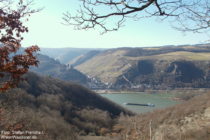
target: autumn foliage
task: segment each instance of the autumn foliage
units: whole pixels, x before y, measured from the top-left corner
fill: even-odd
[[[29,66],[37,66],[38,62],[38,61],[34,55],[34,52],[38,51],[40,49],[36,46],[32,46],[27,48],[21,53],[20,49],[21,45],[21,41],[23,40],[21,34],[29,31],[27,27],[23,25],[23,23],[22,19],[28,15],[37,11],[32,10],[29,10],[28,7],[30,3],[25,4],[21,2],[18,5],[16,9],[11,10],[10,6],[9,8],[8,0],[2,0],[4,1],[0,1],[0,4],[5,4],[5,8],[0,8],[0,82],[0,92],[7,90],[8,88],[15,87],[20,80],[21,80],[21,76],[27,72],[29,68]]]

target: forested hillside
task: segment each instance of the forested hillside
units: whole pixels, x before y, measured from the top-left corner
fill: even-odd
[[[0,94],[1,120],[2,118],[0,126],[1,130],[23,130],[44,131],[45,134],[41,136],[41,139],[58,140],[58,139],[67,140],[71,139],[72,140],[76,139],[74,135],[85,135],[89,134],[94,135],[99,135],[102,129],[106,129],[108,133],[116,122],[116,118],[122,113],[127,114],[131,114],[130,112],[115,104],[105,99],[91,91],[83,87],[78,85],[47,77],[42,77],[37,75],[33,73],[29,73],[23,77],[27,80],[22,82],[21,82],[18,88],[10,90],[8,92]]]

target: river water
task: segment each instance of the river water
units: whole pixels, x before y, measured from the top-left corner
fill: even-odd
[[[171,97],[173,97],[173,95],[167,94],[156,94],[138,93],[115,93],[113,94],[99,94],[104,97],[105,97],[114,102],[134,112],[139,113],[143,113],[147,112],[152,111],[155,109],[160,109],[172,106],[176,104],[180,103],[180,102],[172,100]],[[140,106],[130,105],[125,105],[122,103],[134,103],[145,104],[150,103],[155,104],[155,107]]]

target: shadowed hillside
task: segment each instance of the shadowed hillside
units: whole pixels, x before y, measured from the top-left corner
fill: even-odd
[[[190,61],[180,60],[168,62],[169,61],[153,60],[145,60],[147,59],[143,60],[137,61],[137,63],[121,76],[118,77],[115,86],[120,88],[124,87],[129,88],[142,88],[140,89],[149,88],[157,89],[176,88],[190,87],[195,88],[206,88],[210,87],[210,82],[208,78],[209,77],[209,73],[210,61]]]
[[[41,75],[49,76],[51,77],[58,78],[62,80],[74,82],[85,86],[88,86],[89,81],[90,83],[90,79],[88,79],[88,77],[72,67],[69,67],[65,65],[60,63],[60,62],[53,59],[54,58],[47,57],[49,56],[39,54],[38,56],[39,64],[39,65],[40,66],[31,68],[31,71],[33,71]]]

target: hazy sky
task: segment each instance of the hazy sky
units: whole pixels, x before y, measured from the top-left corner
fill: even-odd
[[[42,11],[31,16],[29,20],[26,24],[29,28],[29,33],[24,35],[24,40],[22,43],[24,47],[32,45],[37,45],[41,47],[54,48],[64,47],[87,48],[105,48],[128,47],[156,46],[169,45],[194,44],[203,43],[210,38],[206,34],[202,34],[184,33],[174,30],[167,21],[165,22],[161,22],[154,19],[146,19],[139,21],[134,21],[130,20],[125,23],[125,27],[116,32],[109,32],[101,36],[97,30],[83,31],[74,30],[72,26],[68,26],[61,24],[63,22],[62,17],[64,12],[68,11],[72,13],[76,11],[79,6],[78,0],[35,0],[34,7],[45,7]]]

